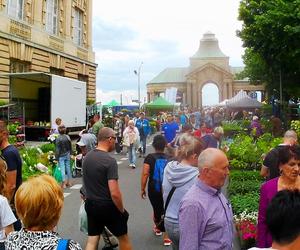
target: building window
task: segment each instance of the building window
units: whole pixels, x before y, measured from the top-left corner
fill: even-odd
[[[64,70],[63,69],[59,69],[54,67],[50,67],[50,73],[53,74],[61,76],[64,76]]]
[[[8,0],[8,5],[7,3],[8,9],[7,7],[8,13],[8,15],[12,17],[17,19],[22,20],[24,15],[24,0]]]
[[[47,13],[46,30],[51,34],[56,35],[58,32],[58,0],[47,0],[47,7],[46,11]]]
[[[80,10],[76,8],[75,10],[74,25],[74,43],[78,45],[78,46],[82,46],[83,42],[83,12]]]
[[[13,73],[18,73],[29,72],[30,70],[30,63],[28,62],[26,62],[18,60],[11,60],[10,63],[10,72]]]

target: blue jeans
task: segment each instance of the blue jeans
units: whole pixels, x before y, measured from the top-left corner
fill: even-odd
[[[135,164],[136,162],[136,152],[135,145],[133,144],[131,144],[129,148],[128,146],[129,161],[130,164]]]
[[[140,136],[140,140],[143,150],[142,148],[143,152],[142,150],[144,156],[146,152],[146,144],[147,136],[143,135]]]
[[[172,249],[175,250],[179,250],[179,238],[180,240],[179,224],[177,223],[175,223],[168,221],[165,217],[164,222],[165,228],[167,233],[169,237],[172,241]]]
[[[59,166],[61,170],[62,178],[63,181],[67,180],[66,179],[66,173],[67,175],[67,179],[69,180],[71,179],[71,175],[70,160],[70,154],[68,153],[67,155],[59,157]]]

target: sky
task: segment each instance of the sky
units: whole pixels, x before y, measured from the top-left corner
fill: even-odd
[[[239,0],[154,0],[150,1],[144,0],[111,0],[107,1],[93,0],[93,48],[97,65],[97,100],[105,104],[113,99],[120,101],[121,93],[123,104],[127,104],[138,97],[138,77],[134,73],[143,62],[140,72],[141,100],[146,97],[146,84],[167,67],[188,67],[190,58],[198,49],[200,40],[205,32],[210,31],[216,34],[221,49],[230,59],[230,66],[243,66],[241,57],[243,53],[242,42],[236,35],[236,31],[241,29],[241,22],[237,21]]]

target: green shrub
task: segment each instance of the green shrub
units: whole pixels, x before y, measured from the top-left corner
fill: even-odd
[[[263,160],[262,156],[267,153],[281,142],[281,138],[275,138],[269,133],[265,133],[255,141],[253,137],[243,134],[239,134],[233,138],[232,142],[229,143],[229,150],[227,153],[228,159],[229,157],[231,167],[234,169],[253,169],[260,168],[261,164],[262,164]]]
[[[44,143],[41,147],[40,145],[40,149],[41,149],[43,153],[48,153],[50,151],[55,152],[55,144],[53,143],[49,143],[45,144]]]
[[[253,192],[251,193],[234,195],[230,197],[231,205],[232,203],[233,213],[236,214],[241,214],[243,211],[248,210],[246,211],[250,213],[252,212],[256,212],[258,211],[259,197],[259,192]]]
[[[261,176],[259,171],[245,171],[235,170],[231,170],[230,173],[230,181],[249,181],[247,180],[261,181],[263,180]]]
[[[228,187],[228,192],[230,197],[234,196],[234,195],[251,193],[256,192],[258,192],[262,183],[261,181],[254,180],[236,181],[238,180],[233,181],[231,180]]]
[[[300,137],[300,120],[292,120],[291,123],[291,129],[295,131],[297,134],[299,139]]]

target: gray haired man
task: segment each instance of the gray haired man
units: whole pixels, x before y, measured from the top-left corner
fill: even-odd
[[[233,216],[230,204],[221,192],[221,188],[224,184],[229,172],[229,163],[227,157],[221,150],[213,148],[208,148],[201,153],[198,159],[198,165],[200,174],[196,182],[184,196],[180,203],[179,216],[180,240],[180,250],[216,249],[231,250],[233,242]]]

